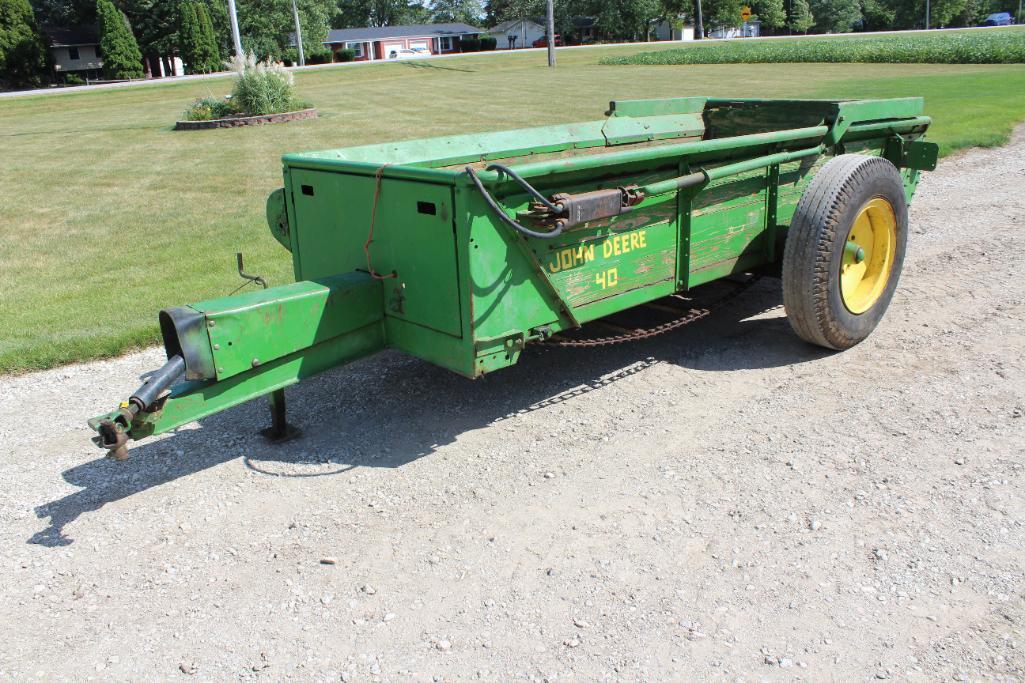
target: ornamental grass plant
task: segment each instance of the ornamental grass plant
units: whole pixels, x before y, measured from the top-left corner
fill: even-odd
[[[243,55],[236,55],[225,64],[236,74],[231,94],[223,100],[208,97],[196,100],[186,111],[184,115],[186,120],[210,120],[235,116],[255,116],[290,112],[308,108],[309,104],[295,94],[293,74],[280,65],[267,61],[261,62],[251,53]]]

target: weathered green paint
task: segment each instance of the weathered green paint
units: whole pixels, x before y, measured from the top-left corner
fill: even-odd
[[[381,284],[362,273],[352,272],[331,277],[299,282],[240,295],[193,304],[192,308],[204,314],[206,321],[208,343],[212,351],[217,379],[221,380],[381,320]]]
[[[167,398],[152,412],[141,415],[133,424],[130,433],[131,438],[136,439],[165,432],[190,422],[297,383],[301,380],[381,350],[385,345],[381,324],[372,324],[280,358],[267,364],[233,376],[223,381],[204,381],[186,382],[176,386]]]
[[[182,345],[196,345],[186,356],[212,357],[216,378],[188,382],[178,385],[156,409],[137,418],[131,431],[132,438],[159,433],[299,381],[334,366],[385,348],[380,282],[363,273],[352,272],[312,281],[306,281],[195,304],[189,307],[203,316],[202,332],[178,337]]]
[[[514,364],[529,341],[738,272],[777,268],[796,203],[814,175],[832,155],[853,152],[885,156],[901,168],[909,199],[934,149],[920,140],[930,122],[919,99],[844,102],[680,98],[613,102],[605,118],[577,124],[374,145],[284,156],[284,187],[268,198],[267,218],[275,238],[291,251],[298,284],[194,305],[212,324],[201,337],[216,364],[216,380],[181,385],[157,412],[139,417],[130,434],[134,438],[161,431],[282,387],[314,373],[386,347],[398,349],[472,378]],[[464,171],[468,163],[512,218],[529,213],[529,197],[507,177],[484,167],[493,159],[512,166],[546,195],[643,186],[647,198],[626,214],[576,225],[554,240],[525,238],[497,220]]]

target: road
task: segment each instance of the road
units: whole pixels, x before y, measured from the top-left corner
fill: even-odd
[[[796,340],[783,317],[777,281],[767,279],[709,319],[654,340],[602,350],[532,352],[517,366],[475,382],[391,352],[321,376],[289,391],[291,413],[306,431],[303,439],[274,448],[254,435],[267,416],[257,401],[135,447],[128,463],[105,461],[89,443],[85,418],[108,409],[161,360],[158,351],[0,380],[0,436],[8,446],[0,468],[1,679],[396,680],[1018,680],[1025,678],[1025,197],[1025,128],[1007,147],[958,154],[925,179],[913,207],[909,254],[899,290],[884,322],[868,341],[843,354],[824,353]]]

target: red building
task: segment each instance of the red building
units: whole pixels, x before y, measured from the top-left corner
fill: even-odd
[[[353,49],[356,61],[366,61],[396,59],[461,52],[460,41],[464,38],[477,38],[484,30],[462,23],[437,24],[339,29],[330,30],[325,44],[335,53],[342,49]]]

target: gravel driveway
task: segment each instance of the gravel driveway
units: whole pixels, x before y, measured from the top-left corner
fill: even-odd
[[[1008,146],[949,158],[925,180],[913,207],[910,251],[901,285],[886,320],[868,341],[843,354],[824,353],[795,339],[782,314],[778,281],[767,279],[711,318],[656,340],[602,350],[533,352],[517,366],[475,382],[391,352],[321,376],[289,391],[290,409],[306,436],[285,446],[269,447],[254,434],[268,419],[262,402],[246,405],[135,447],[127,464],[104,460],[89,442],[85,418],[109,409],[162,359],[156,350],[108,361],[0,380],[0,435],[7,446],[0,467],[0,679],[301,680],[738,680],[1023,680],[1025,671],[1025,128]]]

